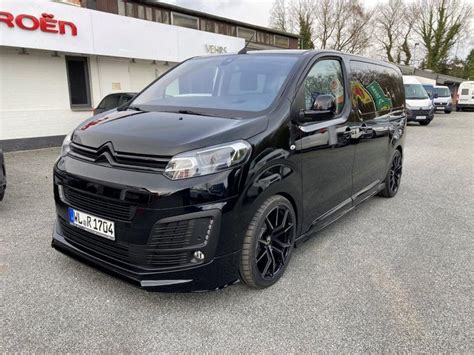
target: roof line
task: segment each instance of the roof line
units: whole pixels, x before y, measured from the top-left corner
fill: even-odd
[[[177,11],[186,14],[198,16],[205,17],[217,20],[224,22],[247,27],[254,29],[273,33],[295,38],[298,39],[300,36],[296,34],[267,27],[248,23],[212,14],[179,6],[161,1],[155,0],[135,0],[146,5],[166,8],[172,11]]]

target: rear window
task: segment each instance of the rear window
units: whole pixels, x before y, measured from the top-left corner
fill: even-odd
[[[469,89],[467,88],[461,90],[461,95],[469,95]]]

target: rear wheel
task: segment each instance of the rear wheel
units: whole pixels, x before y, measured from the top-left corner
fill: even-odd
[[[392,197],[396,195],[398,191],[400,185],[402,172],[402,156],[400,151],[396,150],[393,155],[390,167],[384,182],[384,188],[379,194],[380,196],[387,197]]]
[[[240,272],[241,278],[244,283],[255,288],[263,288],[268,287],[277,282],[284,272],[290,259],[296,234],[296,216],[292,205],[287,199],[279,195],[271,197],[265,201],[257,211],[248,228],[245,234],[243,243],[241,259]]]

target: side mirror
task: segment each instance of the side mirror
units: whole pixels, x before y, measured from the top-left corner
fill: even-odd
[[[330,94],[322,94],[315,97],[311,110],[301,110],[299,114],[299,123],[305,123],[319,121],[323,121],[331,119],[335,115],[336,109],[336,100],[334,96]]]
[[[435,99],[439,97],[438,93],[434,93],[433,96],[434,100]]]

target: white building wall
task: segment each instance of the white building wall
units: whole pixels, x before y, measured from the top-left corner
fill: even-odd
[[[65,57],[62,53],[59,57],[52,56],[53,52],[48,51],[28,50],[29,55],[20,55],[18,49],[6,47],[0,47],[0,140],[22,138],[62,135],[66,134],[74,128],[81,122],[92,115],[92,110],[80,111],[72,111],[70,105]],[[163,64],[152,64],[153,61],[137,60],[133,63],[128,58],[115,58],[91,56],[89,62],[90,82],[92,103],[95,108],[102,98],[109,93],[123,91],[139,91],[167,69]]]

